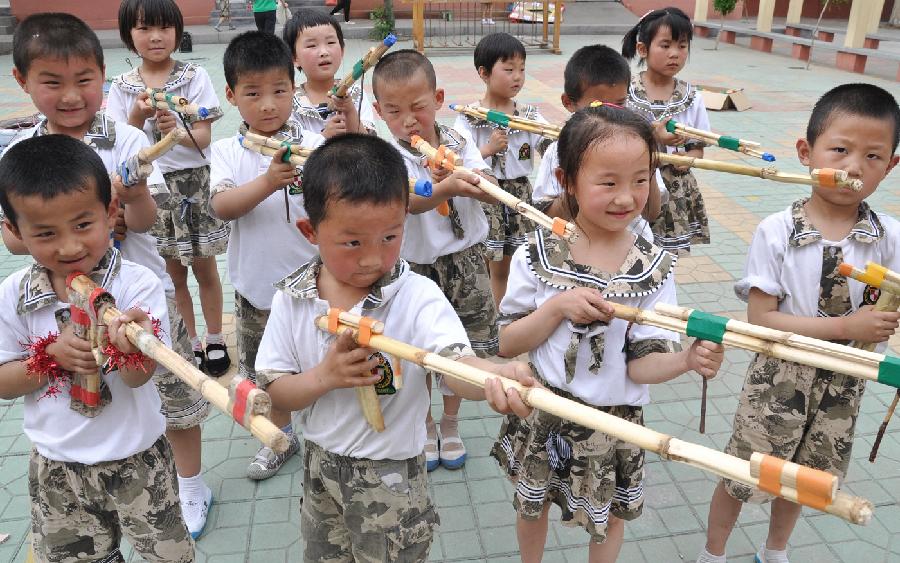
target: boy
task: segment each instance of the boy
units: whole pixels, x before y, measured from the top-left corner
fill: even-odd
[[[14,77],[39,110],[46,118],[35,127],[21,132],[12,144],[24,139],[54,133],[61,133],[86,142],[100,157],[109,174],[115,174],[119,165],[150,143],[143,132],[127,124],[113,121],[101,110],[105,69],[102,49],[96,35],[80,19],[68,14],[45,13],[29,16],[17,26],[13,42]],[[161,395],[167,418],[167,437],[175,454],[182,510],[192,537],[198,537],[204,528],[213,494],[201,476],[201,424],[208,413],[209,405],[202,395],[164,368],[154,379]],[[169,324],[165,326],[178,353],[191,362],[194,357],[184,323],[176,308],[174,286],[156,247],[155,239],[147,232],[156,220],[156,199],[169,196],[163,178],[156,166],[148,180],[125,189],[117,179],[113,184],[127,228],[120,250],[123,257],[149,269],[161,280],[166,291]],[[14,238],[6,244],[15,252],[18,240]]]
[[[580,48],[571,57],[564,70],[564,91],[561,97],[561,103],[571,114],[597,101],[624,107],[627,100],[631,76],[629,64],[620,53],[605,45],[592,45]],[[553,142],[547,148],[542,158],[534,185],[533,198],[536,206],[552,217],[572,218],[570,211],[564,208],[560,195],[562,190],[556,175],[558,165],[557,143]],[[632,231],[641,235],[648,241],[652,242],[654,238],[648,222],[654,219],[660,212],[660,198],[668,195],[658,171],[654,177],[656,189],[651,189],[645,211],[631,225]]]
[[[385,121],[393,136],[392,143],[400,150],[410,177],[434,181],[433,194],[428,198],[411,195],[407,231],[401,254],[415,272],[430,278],[442,289],[465,327],[475,353],[482,357],[496,356],[499,343],[496,322],[496,306],[492,296],[482,242],[488,233],[488,224],[480,202],[497,204],[477,187],[479,176],[459,171],[449,173],[444,170],[429,171],[422,156],[409,145],[411,135],[418,135],[433,146],[444,145],[462,158],[464,168],[486,172],[487,167],[475,143],[465,134],[436,123],[436,112],[443,105],[444,90],[437,88],[433,65],[427,58],[413,50],[400,50],[388,54],[379,61],[373,72],[373,89],[376,111]],[[458,414],[461,398],[444,394],[444,407],[439,436],[429,409],[427,416],[428,439],[425,448],[428,471],[435,470],[440,463],[449,469],[458,469],[465,464],[466,451],[458,431]],[[449,202],[450,216],[442,216],[434,209],[443,202]],[[484,177],[495,183],[487,171]]]
[[[89,342],[74,335],[70,326],[58,333],[57,314],[68,309],[67,275],[83,271],[113,295],[124,314],[108,324],[109,343],[128,355],[138,351],[124,336],[123,322],[134,321],[152,331],[150,315],[166,326],[168,322],[165,294],[160,280],[144,267],[123,259],[109,244],[109,227],[117,213],[118,201],[112,197],[110,179],[101,159],[85,143],[62,134],[27,139],[10,148],[0,163],[0,202],[9,232],[24,245],[36,263],[7,277],[0,288],[0,397],[9,400],[24,396],[24,431],[33,444],[29,469],[33,547],[39,561],[124,561],[118,547],[123,533],[145,561],[194,561],[193,545],[181,516],[172,451],[163,435],[166,423],[156,389],[148,382],[157,367],[149,357],[138,368],[98,368]],[[94,418],[71,409],[68,387],[72,373],[99,373],[112,397]],[[43,369],[52,360],[64,371]],[[163,330],[162,339],[169,346],[169,339]]]
[[[748,301],[748,320],[753,323],[831,341],[884,343],[898,327],[899,312],[876,312],[871,308],[879,291],[839,275],[838,266],[843,262],[860,265],[870,260],[896,271],[900,265],[900,224],[891,217],[872,211],[866,201],[899,160],[896,151],[900,137],[900,109],[891,94],[874,85],[849,83],[830,90],[814,106],[805,137],[797,141],[798,156],[803,165],[813,168],[837,168],[864,182],[862,191],[813,187],[811,196],[795,202],[787,209],[761,221],[749,249],[746,276],[735,285],[736,294]],[[758,451],[844,477],[849,466],[854,428],[866,381],[758,355],[751,361],[726,452],[746,459]],[[768,496],[735,482],[719,482],[710,505],[707,545],[697,562],[725,562],[725,544],[744,502],[764,502]],[[786,546],[802,507],[782,499],[773,500],[768,537],[756,555],[756,563],[787,563]]]
[[[358,346],[350,336],[335,337],[316,328],[314,320],[333,306],[384,322],[386,336],[533,385],[527,366],[520,363],[501,366],[473,356],[464,328],[439,288],[432,281],[411,271],[408,263],[399,258],[408,206],[408,179],[401,155],[388,143],[369,135],[347,134],[328,141],[311,156],[304,170],[305,205],[308,215],[297,220],[297,227],[320,254],[281,281],[255,364],[260,382],[279,409],[299,411],[305,437],[304,484],[305,497],[301,511],[301,533],[305,543],[305,562],[333,560],[425,562],[438,518],[428,494],[424,468],[425,412],[430,406],[424,368],[405,361],[402,388],[395,389],[393,375],[401,367],[381,352]],[[505,395],[493,378],[485,391],[447,377],[442,382],[458,394],[472,400],[488,399],[496,410],[529,412],[514,390]],[[357,401],[354,386],[377,385],[386,429],[378,434],[368,426]]]
[[[551,141],[537,134],[513,129],[504,131],[489,122],[460,114],[453,125],[454,129],[468,134],[474,140],[484,160],[490,158],[493,173],[502,189],[527,202],[532,200],[532,187],[528,179],[533,167],[535,150],[542,153]],[[546,123],[535,105],[518,105],[514,98],[524,85],[526,52],[522,42],[507,33],[492,33],[481,39],[474,52],[474,63],[479,76],[486,86],[486,92],[477,105],[508,114]],[[484,210],[490,224],[486,245],[493,296],[497,307],[505,294],[512,253],[526,241],[526,234],[537,227],[513,210],[501,205],[485,205]]]
[[[222,220],[231,221],[231,232],[227,251],[229,276],[235,289],[235,319],[238,343],[240,376],[256,381],[254,364],[275,291],[274,283],[314,256],[316,251],[293,226],[293,221],[304,215],[302,194],[297,168],[281,159],[287,149],[283,148],[273,157],[267,157],[243,147],[240,140],[246,131],[312,148],[324,141],[320,135],[304,132],[291,121],[294,70],[290,52],[285,44],[274,35],[262,32],[246,32],[234,38],[227,48],[223,59],[227,101],[237,107],[244,122],[237,135],[213,143],[211,151],[210,212]],[[301,446],[293,432],[289,412],[273,409],[271,417],[291,438],[291,448],[279,455],[263,445],[248,467],[246,476],[256,480],[270,478]]]

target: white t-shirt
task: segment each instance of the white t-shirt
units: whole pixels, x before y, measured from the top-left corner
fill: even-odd
[[[152,380],[137,388],[131,388],[122,381],[117,370],[102,376],[113,397],[95,418],[86,417],[71,409],[68,388],[62,385],[58,396],[43,396],[48,386],[24,396],[24,431],[41,455],[51,460],[91,465],[103,462],[123,459],[147,449],[165,432],[166,424],[157,390]],[[0,364],[27,359],[28,354],[23,345],[32,339],[59,331],[54,312],[69,305],[58,300],[50,285],[46,270],[35,264],[9,275],[0,286]],[[113,256],[113,265],[104,276],[95,279],[114,296],[120,310],[139,307],[161,322],[161,326],[169,327],[165,294],[160,281],[142,266],[119,258],[119,253],[113,249],[107,256]],[[161,338],[166,345],[170,345],[169,334],[162,330]],[[165,369],[158,365],[157,372],[161,373]]]
[[[458,239],[454,234],[450,218],[439,214],[435,208],[424,213],[408,215],[406,222],[401,254],[404,259],[417,264],[432,264],[440,257],[464,250],[484,241],[488,232],[488,223],[480,201],[465,197],[451,197],[464,231],[464,238]],[[463,162],[463,166],[475,170],[485,170],[489,169],[471,138],[458,131],[438,125],[439,142],[458,154]],[[415,151],[403,146],[395,138],[390,139],[402,155],[410,177],[419,180],[431,180],[431,175],[425,164],[425,157]]]
[[[357,458],[402,460],[417,456],[423,451],[426,435],[424,420],[430,405],[423,367],[402,360],[402,387],[393,394],[378,395],[386,427],[382,433],[376,433],[366,422],[353,389],[337,389],[327,393],[299,413],[299,422],[305,438],[336,454]],[[430,280],[412,272],[405,261],[399,260],[393,271],[373,287],[369,295],[349,311],[385,322],[385,335],[425,350],[454,358],[473,355],[465,330],[456,314],[438,286]],[[270,380],[282,375],[300,373],[319,365],[336,337],[315,327],[315,318],[327,314],[329,304],[318,296],[316,281],[322,263],[316,259],[284,279],[279,285],[256,359],[256,373],[267,372]],[[388,371],[395,373],[398,368],[392,356],[381,354],[384,383],[388,383]]]
[[[208,73],[201,67],[194,64],[177,61],[162,90],[177,97],[182,97],[209,110],[209,116],[203,119],[211,122],[221,117],[223,113]],[[140,93],[144,92],[147,87],[137,68],[118,76],[113,82],[108,95],[106,111],[110,117],[119,122],[127,123],[129,113]],[[206,158],[202,157],[195,147],[178,144],[155,162],[163,174],[179,170],[198,168],[209,164],[208,152],[204,151]],[[143,130],[152,144],[161,138],[154,119],[146,120]],[[184,128],[178,114],[168,111],[176,116],[177,127]],[[185,116],[185,119],[189,124],[202,118]]]
[[[535,153],[541,144],[546,144],[545,138],[538,134],[514,129],[507,130],[508,149],[499,155],[491,156],[484,159],[486,163],[492,164],[492,173],[496,179],[512,179],[529,176],[533,169],[535,158]],[[486,121],[459,114],[454,122],[453,129],[463,132],[473,139],[477,148],[487,144],[492,134],[496,129],[495,125]],[[543,123],[548,123],[534,105],[517,106],[513,115]]]
[[[227,253],[229,277],[236,291],[246,298],[255,308],[269,310],[275,290],[275,283],[317,254],[317,249],[305,239],[295,225],[297,218],[306,217],[302,192],[297,186],[290,185],[288,195],[290,220],[286,216],[284,189],[280,189],[271,194],[247,214],[232,221]],[[211,145],[211,200],[220,192],[239,187],[255,179],[267,171],[273,158],[243,148],[239,135],[217,141]],[[300,144],[303,148],[315,148],[325,141],[320,135],[301,132],[298,127],[288,127],[282,130],[286,140]],[[215,213],[211,204],[210,212]]]
[[[710,124],[707,111],[702,97],[692,85],[682,80],[676,78],[676,83],[670,99],[665,101],[647,99],[646,90],[643,85],[641,77],[644,73],[638,73],[632,76],[627,103],[627,107],[651,121],[666,119],[672,119],[685,125],[706,131],[710,131]],[[665,150],[671,154],[680,148],[666,145]]]
[[[546,148],[542,158],[534,184],[533,197],[534,201],[554,199],[562,194],[562,189],[555,175],[555,171],[559,166],[557,147],[559,142],[555,141]],[[648,221],[639,215],[629,224],[629,229],[634,233],[643,237],[648,240],[653,240],[653,234]],[[669,197],[658,168],[655,172],[656,186],[660,194],[661,201],[665,202]]]
[[[839,246],[845,262],[862,268],[869,261],[880,264],[893,271],[900,271],[900,223],[888,215],[872,211],[865,202],[861,205],[860,219],[847,238],[840,241],[826,241],[810,222],[802,206],[806,199],[801,199],[782,211],[769,216],[759,223],[749,249],[745,276],[735,283],[734,289],[737,296],[746,301],[752,288],[756,288],[778,299],[778,311],[795,316],[817,317],[821,282],[824,246]],[[852,312],[867,304],[874,304],[873,294],[878,291],[850,278],[849,285]],[[878,350],[883,350],[886,344],[880,344]]]
[[[139,130],[123,122],[115,121],[101,111],[96,116],[84,140],[101,157],[108,174],[117,173],[118,166],[143,148],[151,145],[148,138]],[[120,245],[122,257],[150,269],[162,282],[167,294],[174,297],[174,285],[165,268],[165,262],[157,250],[155,237],[146,232],[140,234],[128,229],[126,238]],[[152,174],[145,180],[152,196],[158,205],[165,201],[169,194],[162,174],[154,161]],[[46,118],[34,127],[24,130],[10,143],[10,147],[25,138],[49,134]]]
[[[302,129],[319,134],[325,129],[326,121],[319,112],[317,106],[311,103],[306,92],[303,83],[295,89],[293,100],[293,110],[292,119],[298,123]],[[348,93],[358,111],[361,124],[369,131],[375,132],[373,105],[366,94],[360,88],[359,83],[355,83],[350,89]]]
[[[571,288],[590,287],[602,290],[606,299],[629,306],[653,310],[657,303],[677,304],[674,274],[675,257],[639,237],[617,274],[611,275],[588,269],[573,270],[568,261],[571,257],[566,242],[557,237],[536,231],[529,235],[529,244],[518,248],[512,258],[506,293],[500,305],[500,326],[506,325],[533,312],[551,298]],[[580,327],[567,320],[559,324],[549,338],[529,353],[529,357],[545,380],[552,386],[566,391],[595,406],[641,405],[649,403],[649,385],[636,383],[627,376],[626,339],[630,343],[652,340],[671,341],[672,350],[681,338],[676,333],[647,325],[632,324],[622,319],[613,319],[607,326],[597,323]],[[578,345],[574,376],[568,384],[564,358],[576,332],[584,333]],[[603,339],[602,363],[592,371],[593,356],[590,337],[601,334]]]

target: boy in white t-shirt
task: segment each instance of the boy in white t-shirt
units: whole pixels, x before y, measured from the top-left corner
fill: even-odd
[[[830,341],[885,344],[898,327],[900,313],[874,311],[879,290],[840,275],[839,266],[843,262],[859,266],[871,261],[896,271],[900,268],[900,223],[888,215],[873,211],[866,201],[900,160],[896,152],[900,138],[900,108],[891,93],[871,84],[846,84],[830,90],[814,106],[804,138],[797,141],[798,158],[805,167],[842,169],[864,183],[859,193],[847,188],[812,187],[812,194],[760,222],[750,247],[745,277],[735,284],[735,292],[748,303],[748,320],[754,324]],[[866,380],[756,354],[750,365],[734,420],[734,431],[724,451],[747,460],[757,451],[834,474],[843,480],[850,464],[855,425]],[[700,563],[725,563],[725,545],[745,502],[764,502],[772,498],[737,482],[722,479],[715,490],[710,506],[706,548],[696,560]],[[777,497],[773,501],[767,538],[756,554],[756,563],[787,563],[786,547],[801,510],[801,505]]]
[[[95,33],[83,22],[74,16],[62,12],[30,15],[17,26],[13,44],[15,66],[12,74],[46,118],[32,128],[21,132],[10,146],[24,139],[55,133],[65,134],[83,141],[99,155],[108,173],[117,177],[121,164],[151,143],[142,131],[125,123],[112,120],[101,110],[105,69],[102,49]],[[198,536],[204,527],[212,499],[211,489],[203,482],[201,471],[201,424],[208,414],[209,405],[202,395],[168,370],[162,369],[154,379],[162,399],[167,421],[167,435],[175,455],[179,478],[179,494],[185,519],[192,533]],[[177,352],[191,362],[193,354],[183,319],[177,311],[174,285],[157,250],[155,238],[147,232],[156,221],[157,201],[168,197],[168,188],[155,163],[150,177],[126,188],[117,180],[112,184],[120,204],[116,229],[122,257],[148,268],[161,280],[166,292],[169,323],[164,326]],[[4,228],[4,240],[12,253],[26,253],[23,245]]]
[[[36,263],[7,277],[0,286],[0,396],[6,400],[24,397],[24,431],[33,444],[29,469],[33,545],[38,561],[122,560],[118,545],[123,534],[147,561],[193,561],[193,544],[180,513],[173,453],[164,435],[166,424],[157,390],[149,380],[157,369],[155,361],[139,355],[140,367],[98,367],[89,342],[74,335],[70,324],[58,322],[68,310],[67,275],[84,271],[115,298],[123,314],[108,324],[109,343],[125,355],[138,352],[125,336],[123,323],[134,321],[152,331],[151,316],[167,327],[166,299],[160,280],[142,266],[122,259],[119,252],[109,245],[109,226],[117,214],[118,202],[113,198],[109,177],[100,158],[85,143],[64,135],[49,135],[25,140],[10,149],[0,162],[0,200],[5,225],[31,255]],[[74,409],[69,392],[73,374],[98,374],[103,379],[102,395],[110,400],[92,417]]]
[[[402,155],[410,177],[434,182],[433,195],[427,198],[412,195],[401,256],[409,262],[414,271],[435,281],[442,290],[463,323],[474,351],[480,357],[496,356],[499,346],[496,307],[491,291],[483,244],[488,232],[488,224],[481,203],[498,204],[477,187],[480,176],[463,171],[429,170],[423,156],[408,144],[412,135],[417,135],[433,146],[444,145],[462,159],[464,167],[477,171],[492,182],[496,183],[471,136],[436,123],[436,112],[443,105],[444,91],[437,87],[434,68],[428,59],[414,50],[400,50],[389,53],[379,61],[373,72],[373,92],[376,98],[375,109],[385,121],[393,137],[391,141]],[[446,393],[443,398],[444,408],[439,435],[429,409],[427,415],[428,438],[425,449],[428,470],[433,471],[439,464],[449,469],[460,469],[465,463],[466,451],[458,431],[458,413],[462,399]],[[449,214],[443,217],[435,208],[445,203],[449,206]]]
[[[211,147],[210,212],[221,219],[231,221],[231,232],[227,249],[228,273],[235,290],[235,317],[238,344],[240,376],[256,380],[254,366],[258,347],[268,318],[276,282],[314,256],[317,250],[294,228],[294,222],[305,216],[298,169],[281,159],[287,150],[283,148],[272,158],[242,147],[242,135],[249,132],[310,148],[318,146],[324,139],[320,135],[304,132],[291,120],[294,67],[287,45],[274,35],[251,31],[238,36],[231,41],[223,57],[227,101],[237,107],[244,121],[237,135],[217,141]],[[291,447],[280,455],[263,445],[247,469],[248,478],[259,480],[269,478],[300,448],[299,440],[294,436],[289,413],[275,408],[271,414],[271,419],[291,437]]]
[[[311,156],[304,170],[305,205],[308,216],[297,220],[297,227],[320,254],[281,281],[255,364],[260,386],[266,388],[277,408],[299,411],[305,438],[304,500],[301,513],[301,531],[305,544],[304,560],[426,561],[438,517],[428,496],[423,449],[426,437],[425,414],[430,404],[424,368],[409,362],[402,363],[403,385],[398,389],[394,376],[402,367],[383,353],[357,345],[349,335],[337,337],[317,329],[315,319],[333,306],[384,322],[384,335],[530,385],[534,383],[524,363],[500,365],[475,357],[462,324],[437,284],[413,271],[400,256],[409,199],[408,177],[400,154],[389,143],[369,135],[347,134],[328,141]],[[515,390],[505,394],[493,378],[485,390],[446,377],[446,387],[471,400],[487,399],[498,412],[529,412]],[[375,385],[386,428],[379,434],[369,427],[358,404],[354,387]]]

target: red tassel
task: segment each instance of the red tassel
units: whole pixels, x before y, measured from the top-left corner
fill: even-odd
[[[107,343],[102,350],[103,355],[108,358],[108,362],[107,367],[111,372],[114,368],[120,370],[125,369],[146,371],[144,367],[145,355],[141,352],[137,352],[125,354],[110,343]],[[152,330],[155,337],[159,338],[162,331],[161,326],[161,320],[151,317]]]
[[[62,391],[62,387],[69,387],[72,379],[72,374],[61,367],[57,362],[47,351],[47,347],[57,341],[59,334],[50,332],[46,337],[34,339],[24,346],[31,352],[31,356],[26,362],[26,374],[33,377],[47,376],[48,382],[48,387],[46,391],[38,400],[48,396],[53,397],[59,395]]]

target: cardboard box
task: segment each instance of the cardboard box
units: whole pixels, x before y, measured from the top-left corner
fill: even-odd
[[[726,88],[704,85],[694,85],[701,94],[705,105],[708,110],[720,111],[729,110],[744,111],[752,107],[742,88]]]

